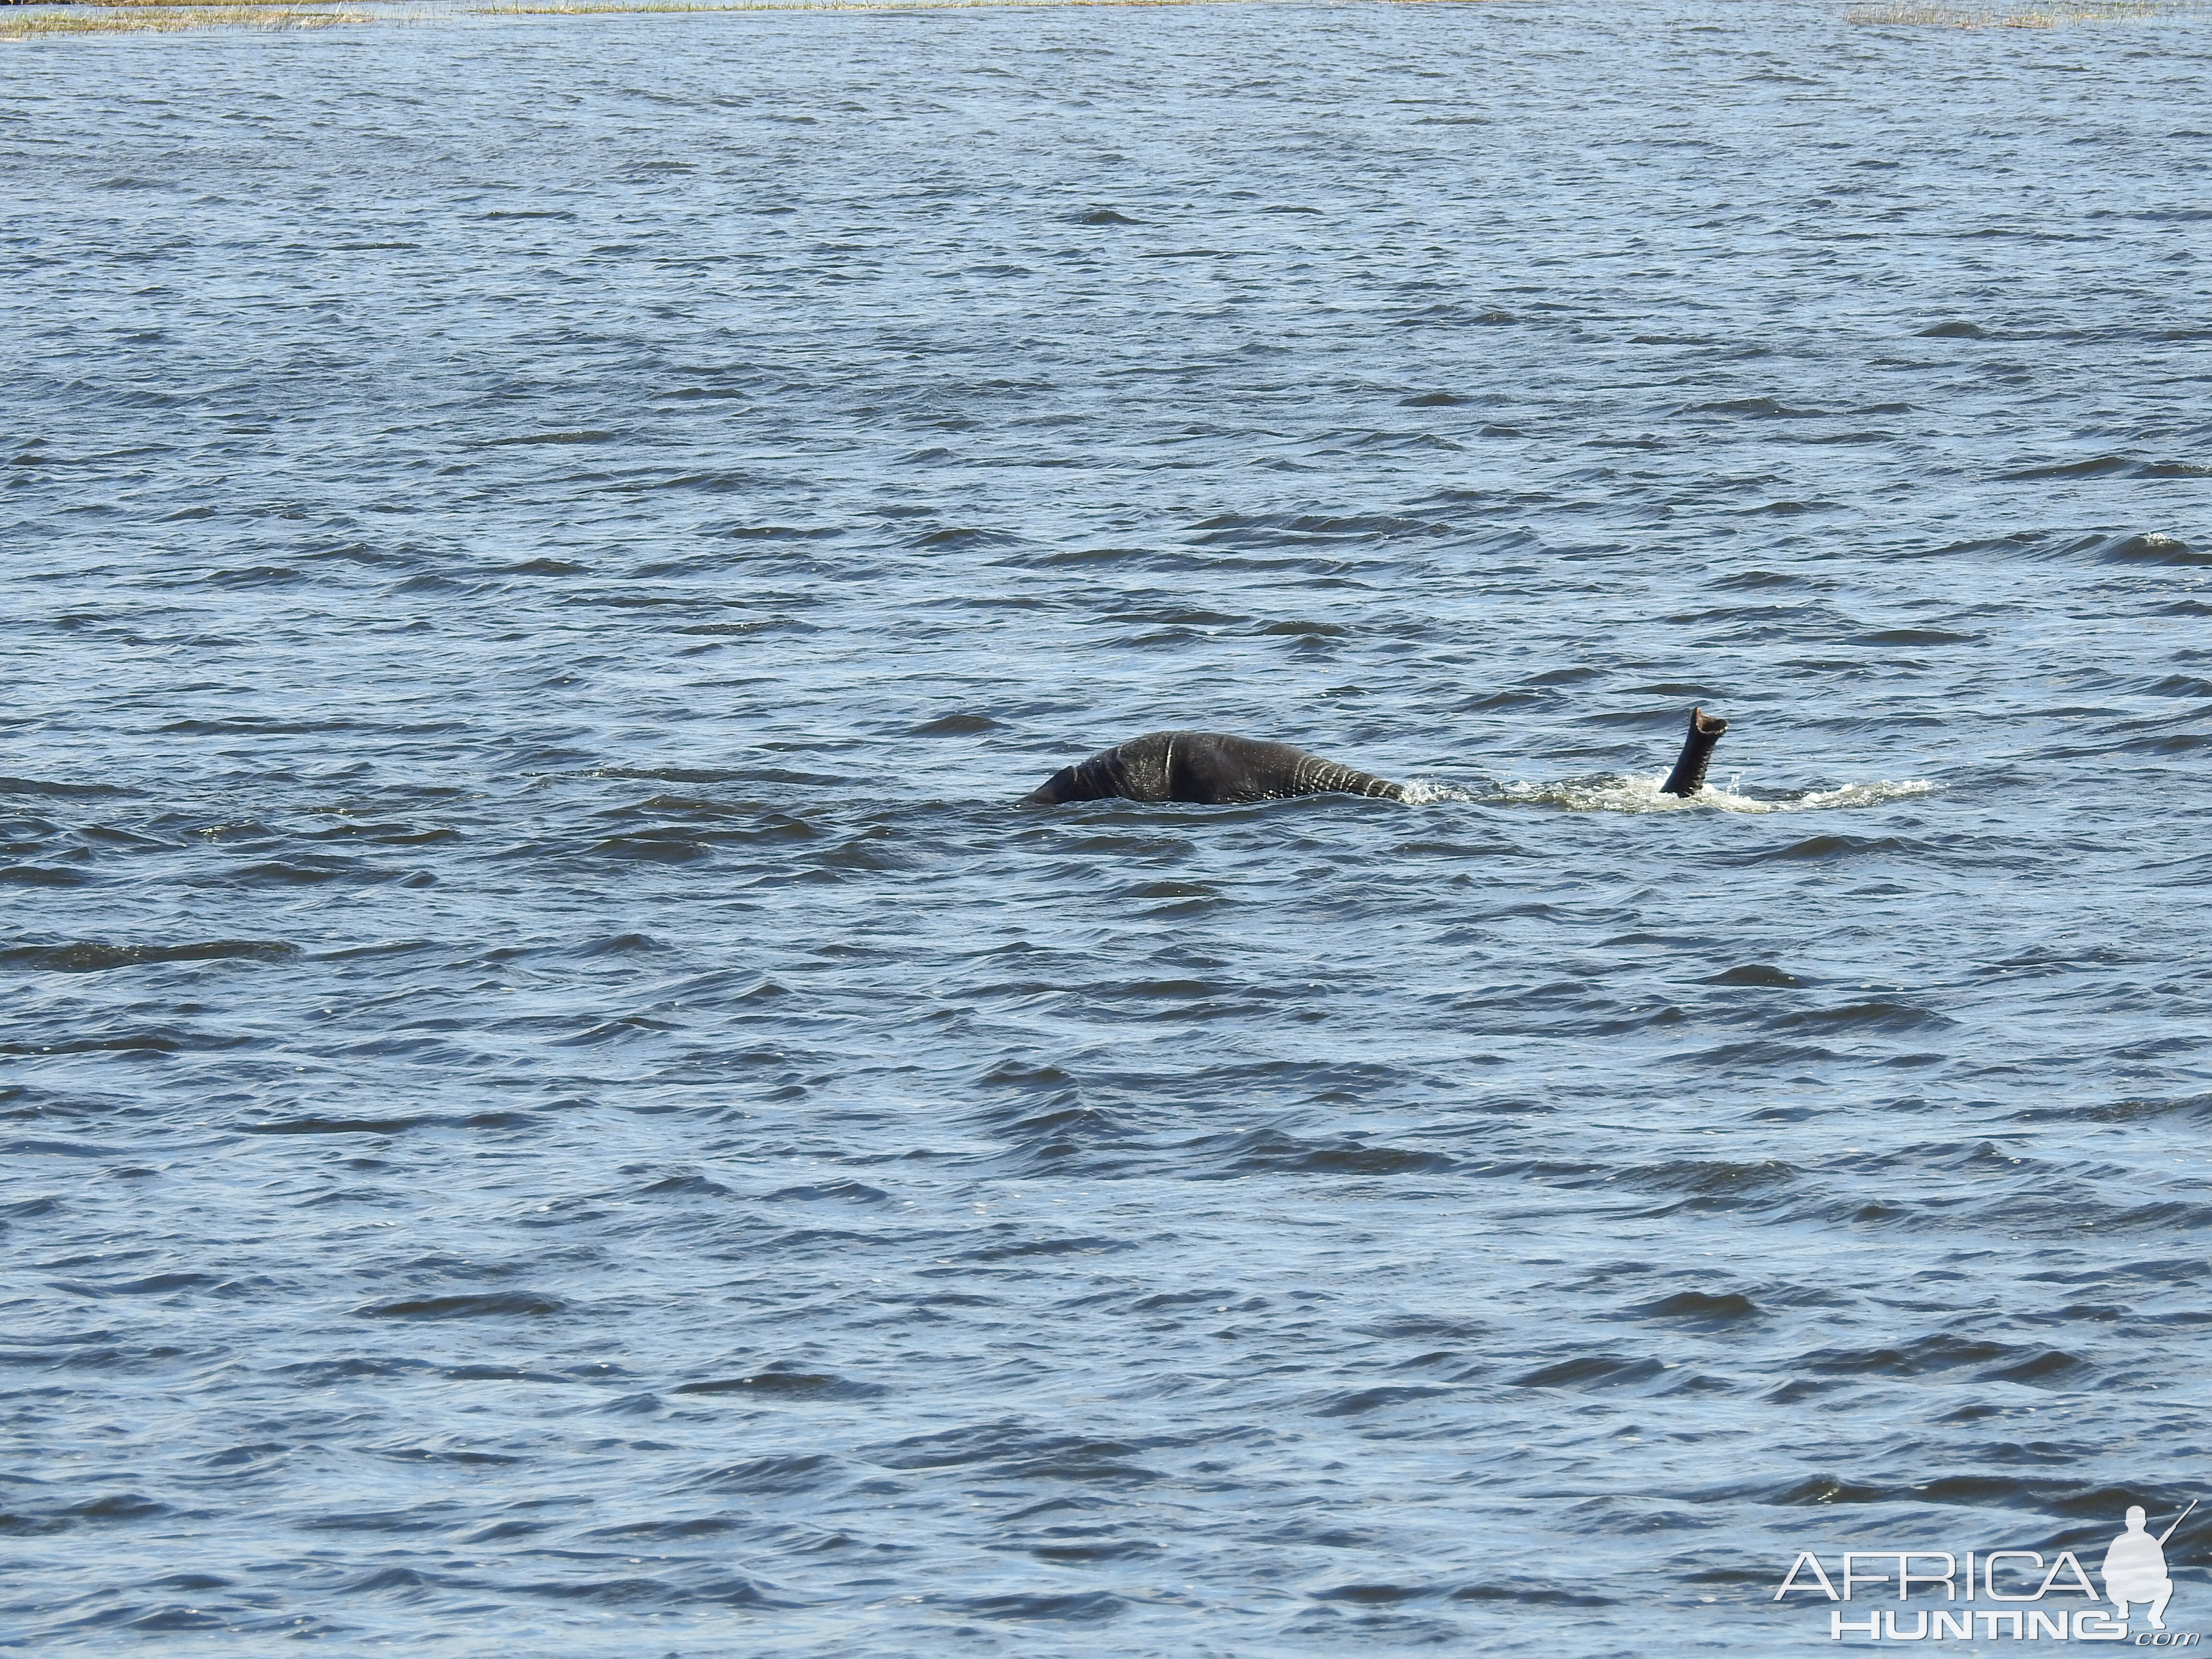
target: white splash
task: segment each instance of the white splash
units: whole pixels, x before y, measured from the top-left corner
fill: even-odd
[[[1483,798],[1462,788],[1417,778],[1407,781],[1402,787],[1401,801],[1408,805],[1423,805],[1443,801],[1474,802]]]
[[[1686,800],[1662,792],[1665,775],[1612,775],[1547,783],[1510,782],[1499,785],[1495,799],[1508,804],[1547,806],[1573,811],[1657,812],[1710,808],[1746,815],[1861,808],[1934,793],[1939,786],[1925,780],[1844,784],[1838,787],[1765,796],[1740,793],[1741,777],[1732,777],[1728,787],[1710,785]],[[1423,799],[1470,799],[1456,793]]]

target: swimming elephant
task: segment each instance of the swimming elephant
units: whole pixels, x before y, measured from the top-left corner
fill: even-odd
[[[1170,731],[1149,733],[1109,749],[1058,772],[1020,803],[1026,807],[1114,798],[1147,803],[1237,804],[1327,793],[1344,793],[1393,800],[1404,799],[1404,786],[1328,760],[1289,744],[1209,732]],[[1693,708],[1687,739],[1662,789],[1686,799],[1701,789],[1711,754],[1729,723]]]
[[[1208,732],[1170,731],[1149,733],[1109,749],[1057,773],[1020,804],[1040,806],[1115,797],[1147,803],[1231,804],[1336,792],[1401,800],[1402,786],[1321,758],[1290,744]]]

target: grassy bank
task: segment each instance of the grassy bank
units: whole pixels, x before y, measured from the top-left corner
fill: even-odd
[[[0,42],[31,40],[59,36],[173,32],[216,27],[249,27],[268,29],[311,28],[370,20],[368,15],[322,9],[307,9],[299,5],[236,3],[234,0],[114,0],[107,5],[41,8],[0,14]]]

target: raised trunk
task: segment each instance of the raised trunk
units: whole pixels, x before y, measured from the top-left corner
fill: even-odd
[[[1711,756],[1721,735],[1729,728],[1727,720],[1705,714],[1698,708],[1691,712],[1689,731],[1674,768],[1662,787],[1662,792],[1684,798],[1696,794],[1703,787]]]

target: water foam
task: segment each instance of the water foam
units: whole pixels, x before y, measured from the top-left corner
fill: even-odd
[[[1612,775],[1552,782],[1507,782],[1499,785],[1494,799],[1508,804],[1549,806],[1571,811],[1662,812],[1708,807],[1735,813],[1761,814],[1862,808],[1934,793],[1938,786],[1925,779],[1851,784],[1765,796],[1741,793],[1741,777],[1732,777],[1729,787],[1710,785],[1691,798],[1682,799],[1663,793],[1664,773],[1645,775]],[[1433,799],[1469,799],[1466,795],[1437,793]]]
[[[1401,800],[1407,805],[1425,805],[1445,801],[1474,802],[1482,798],[1460,787],[1419,779],[1411,779],[1402,786]]]

